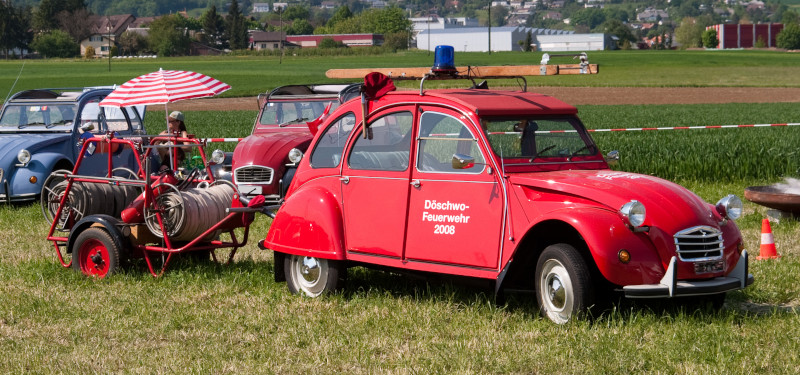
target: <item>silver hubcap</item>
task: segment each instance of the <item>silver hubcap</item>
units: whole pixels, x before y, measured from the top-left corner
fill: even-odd
[[[304,257],[300,266],[300,273],[305,282],[313,284],[319,281],[320,271],[319,264],[315,258]]]
[[[542,297],[542,307],[547,317],[556,323],[561,324],[566,323],[570,318],[572,314],[574,303],[573,291],[570,277],[565,267],[559,261],[552,259],[548,259],[544,265],[539,282],[540,294]]]
[[[328,274],[327,260],[312,257],[292,256],[292,278],[299,292],[311,297],[316,297],[320,295],[325,291]]]

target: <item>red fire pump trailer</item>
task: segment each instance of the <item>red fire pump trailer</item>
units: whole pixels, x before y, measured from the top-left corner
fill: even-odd
[[[228,249],[227,262],[231,261],[238,248],[246,245],[250,226],[256,213],[264,209],[264,199],[243,200],[234,185],[227,181],[214,179],[211,168],[216,162],[207,160],[200,140],[191,136],[185,138],[174,135],[127,137],[123,138],[109,134],[84,140],[80,157],[72,171],[62,170],[53,172],[46,182],[41,199],[43,214],[51,224],[46,240],[53,242],[60,265],[78,270],[88,276],[102,278],[118,272],[122,261],[133,258],[144,258],[150,273],[156,277],[163,274],[174,255],[191,252],[217,259],[215,249]],[[164,158],[169,152],[177,161],[179,149],[190,150],[197,148],[199,156],[193,158],[196,165],[151,173],[153,161],[158,160],[158,150],[162,151]],[[107,156],[107,174],[102,177],[77,174],[82,161]],[[136,159],[137,171],[113,166],[111,155],[125,148],[131,149]],[[237,228],[245,228],[241,239],[234,233]]]

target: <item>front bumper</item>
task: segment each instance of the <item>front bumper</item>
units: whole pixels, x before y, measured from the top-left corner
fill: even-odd
[[[749,269],[749,260],[747,251],[743,250],[734,270],[727,276],[706,280],[677,280],[677,258],[673,257],[665,275],[659,284],[630,285],[621,288],[627,298],[663,298],[687,296],[712,295],[745,288],[754,282],[754,276],[748,273]]]

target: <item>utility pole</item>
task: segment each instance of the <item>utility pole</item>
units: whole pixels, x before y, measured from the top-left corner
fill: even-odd
[[[111,25],[110,18],[111,17],[107,16],[107,21],[108,41],[108,70],[110,73],[111,69],[111,56],[112,58],[111,49]]]
[[[490,0],[490,1],[488,9],[488,52],[490,56],[491,54],[491,25],[492,21],[491,16],[491,9],[492,5]]]

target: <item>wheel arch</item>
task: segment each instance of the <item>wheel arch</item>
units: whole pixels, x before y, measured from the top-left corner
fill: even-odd
[[[281,207],[271,225],[264,242],[264,246],[274,251],[290,254],[337,260],[345,260],[344,245],[344,235],[342,211],[337,198],[327,190],[320,188],[300,189],[290,195]]]
[[[594,272],[596,268],[593,258],[583,237],[577,229],[565,221],[554,219],[550,219],[535,224],[525,234],[518,245],[499,288],[505,288],[527,290],[534,290],[534,274],[537,261],[540,255],[548,246],[558,243],[566,243],[575,248]]]
[[[68,253],[72,253],[72,248],[77,237],[84,231],[92,227],[101,227],[108,233],[117,246],[122,252],[126,252],[129,248],[127,239],[119,228],[120,221],[112,216],[108,215],[99,214],[87,216],[78,221],[72,228],[69,234],[66,248]]]

